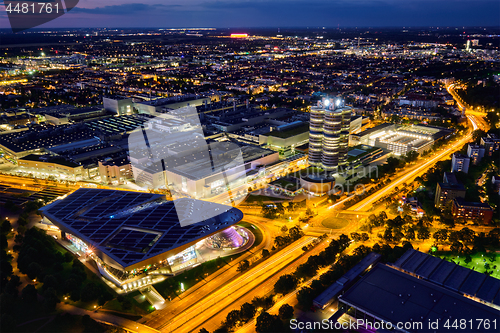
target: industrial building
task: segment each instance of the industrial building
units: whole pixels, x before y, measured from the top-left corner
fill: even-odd
[[[453,263],[413,249],[410,249],[394,263],[394,267],[399,270],[416,277],[431,282],[448,289],[459,293],[496,309],[500,311],[500,280],[482,273],[457,265]]]
[[[39,125],[31,129],[19,132],[13,132],[4,134],[0,134],[0,148],[8,155],[16,159],[32,154],[36,154],[49,153],[56,148],[63,149],[79,146],[83,147],[95,144],[99,141],[95,136],[93,131],[89,130],[85,125],[79,124],[54,126],[52,125]]]
[[[492,323],[498,320],[500,313],[498,305],[500,300],[500,281],[449,262],[410,249],[393,266],[378,264],[353,286],[338,297],[339,303],[338,311],[332,317],[338,318],[343,316],[362,323],[364,328],[370,331],[378,327],[377,331],[386,332],[390,331],[414,333],[421,332],[463,331],[470,332],[497,332],[492,326],[470,325],[465,329],[453,324],[456,319],[467,323],[474,322],[479,318]],[[443,327],[448,321],[449,329]],[[429,325],[438,322],[438,327]]]
[[[138,102],[134,103],[134,106],[140,114],[147,114],[155,116],[159,114],[167,113],[171,110],[182,108],[188,106],[196,107],[197,106],[209,104],[211,103],[211,98],[192,94],[188,94],[186,95],[169,97],[167,98],[152,99],[152,100]]]
[[[121,97],[119,96],[112,97],[103,97],[103,105],[105,110],[113,113],[119,115],[131,115],[134,111],[134,103],[132,98]]]
[[[434,142],[451,133],[449,130],[427,126],[418,125],[406,126],[402,126],[394,124],[385,123],[356,134],[354,133],[350,135],[350,144],[355,145],[362,144],[386,149],[398,156],[404,155],[411,151],[421,154],[431,148]]]
[[[47,178],[51,176],[59,179],[77,181],[82,179],[83,175],[83,167],[79,164],[59,156],[55,156],[47,154],[41,155],[31,154],[18,159],[18,171],[31,174],[37,178]]]

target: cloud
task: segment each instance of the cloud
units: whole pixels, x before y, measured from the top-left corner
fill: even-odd
[[[143,3],[131,3],[129,4],[113,5],[101,7],[91,8],[75,7],[71,12],[78,13],[82,13],[104,15],[134,15],[139,14],[144,15],[148,12],[152,12],[165,11],[174,9],[178,7],[183,7],[180,5],[171,5],[155,4],[151,5]],[[145,20],[146,16],[141,19]]]
[[[232,22],[241,22],[239,26],[338,26],[379,26],[497,26],[500,7],[500,0],[477,0],[473,1],[459,0],[441,0],[437,1],[425,0],[349,0],[252,0],[233,1],[228,0],[203,1],[199,6],[206,9],[210,14],[218,12],[220,16],[224,14],[235,17]]]

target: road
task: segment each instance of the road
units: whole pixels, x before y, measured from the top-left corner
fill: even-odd
[[[306,262],[310,256],[317,255],[327,247],[329,243],[327,241],[323,241],[312,250],[305,255],[297,259],[280,271],[274,274],[258,286],[259,289],[251,290],[237,299],[235,298],[229,305],[197,327],[189,330],[191,332],[198,332],[203,327],[211,332],[215,330],[220,326],[221,322],[225,320],[228,313],[233,310],[238,309],[246,302],[251,303],[254,297],[258,296],[260,297],[270,294],[274,289],[274,285],[281,276],[285,274],[291,274],[295,271],[297,267]],[[285,303],[297,293],[302,286],[308,285],[312,282],[312,278],[304,283],[297,287],[295,291],[278,300],[276,303],[268,312],[274,310],[279,310],[279,306]],[[250,329],[249,332],[255,331],[255,320],[248,323]],[[316,276],[316,277],[325,272],[329,269],[329,266],[320,270]]]
[[[169,302],[167,301],[164,308],[146,316],[146,317],[140,321],[151,327],[160,327],[165,325],[177,316],[181,316],[185,311],[189,311],[199,301],[213,294],[212,293],[231,281],[238,275],[237,269],[238,263],[243,260],[247,260],[256,255],[260,256],[261,250],[265,248],[270,249],[272,246],[272,239],[267,235],[271,234],[267,226],[262,224],[257,221],[252,221],[245,216],[245,221],[248,221],[256,225],[260,228],[263,235],[263,241],[258,245],[239,257],[229,265],[224,266],[216,272],[205,278],[189,289],[178,297]]]
[[[106,324],[126,329],[126,330],[131,332],[150,333],[158,333],[160,332],[150,327],[134,321],[121,317],[106,313],[106,312],[91,311],[80,308],[68,304],[62,303],[57,304],[57,309],[69,313],[73,315],[88,315],[95,320]]]
[[[260,288],[267,279],[274,275],[282,269],[288,266],[303,252],[302,248],[310,243],[315,238],[311,237],[302,237],[301,239],[286,247],[273,255],[268,259],[252,268],[223,286],[217,290],[211,292],[208,297],[198,300],[192,308],[166,320],[164,324],[156,327],[163,332],[191,332],[211,318],[215,316],[232,304],[237,299],[257,288]]]

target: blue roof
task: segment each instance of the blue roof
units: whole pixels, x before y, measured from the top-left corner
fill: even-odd
[[[217,231],[222,230],[240,221],[243,217],[243,213],[235,208],[203,201],[183,198],[174,202],[165,200],[163,195],[156,194],[114,190],[88,189],[79,189],[66,197],[40,209],[43,215],[64,231],[72,234],[104,253],[123,267],[132,265],[162,253],[203,238]],[[178,207],[186,207],[187,211],[182,216],[193,214],[198,214],[197,218],[204,215],[208,217],[200,222],[182,227],[177,212]],[[221,211],[216,214],[206,215],[211,210]]]

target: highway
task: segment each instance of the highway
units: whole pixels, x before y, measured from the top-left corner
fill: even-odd
[[[266,280],[263,281],[252,288],[253,282],[248,286],[245,286],[246,291],[241,291],[242,296],[236,297],[231,297],[226,307],[221,304],[218,312],[212,316],[208,317],[204,322],[197,326],[187,326],[189,332],[198,332],[203,327],[209,331],[213,331],[219,327],[222,321],[224,321],[228,313],[233,310],[238,309],[246,302],[251,303],[254,297],[259,296],[266,296],[274,290],[274,285],[281,276],[285,274],[290,274],[294,272],[298,266],[306,262],[310,256],[319,254],[329,244],[327,241],[323,241],[312,250],[299,258],[299,256],[304,251],[295,251],[299,253],[293,258],[298,258],[281,269],[274,269]],[[254,331],[254,326],[251,327]],[[323,268],[322,272],[326,270]],[[282,300],[281,298],[278,303]]]
[[[241,275],[227,283],[217,290],[212,290],[208,297],[198,300],[192,308],[179,314],[170,320],[166,320],[164,324],[158,326],[154,325],[147,325],[155,327],[163,332],[188,332],[192,331],[228,307],[236,300],[256,288],[261,288],[263,284],[267,279],[286,267],[298,257],[303,252],[302,248],[310,243],[315,238],[311,237],[304,237],[279,251],[263,262],[245,272]]]
[[[237,269],[238,263],[243,260],[247,260],[255,256],[259,257],[262,249],[266,248],[270,250],[272,246],[272,238],[267,235],[271,234],[266,225],[253,221],[251,222],[260,228],[263,235],[263,239],[261,243],[236,259],[229,265],[224,266],[217,271],[202,280],[171,301],[166,304],[165,308],[156,311],[140,320],[142,322],[151,327],[159,327],[164,325],[177,316],[190,309],[199,301],[204,298],[211,295],[213,292],[232,280],[238,274]],[[245,218],[246,222],[249,220]]]

